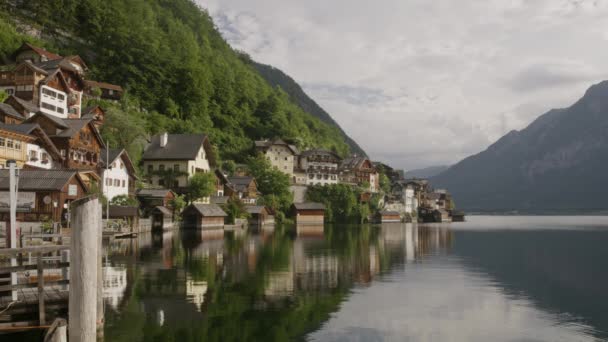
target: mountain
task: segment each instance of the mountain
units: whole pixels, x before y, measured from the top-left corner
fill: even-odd
[[[405,177],[406,179],[411,178],[418,178],[425,179],[430,178],[436,176],[445,171],[449,168],[449,166],[443,165],[441,166],[433,166],[425,168],[410,170],[405,173]]]
[[[307,95],[298,83],[289,76],[280,70],[272,66],[254,62],[252,63],[255,68],[269,84],[275,87],[279,86],[289,95],[290,99],[306,112],[311,114],[326,123],[339,129],[343,138],[350,148],[351,152],[356,153],[359,155],[367,156],[364,150],[351,138],[350,138],[332,117],[312,99]]]
[[[590,87],[581,99],[568,108],[552,110],[539,117],[522,131],[511,131],[481,153],[468,157],[430,180],[434,186],[449,189],[453,195],[459,208],[471,211],[509,211],[540,212],[572,210],[600,210],[608,208],[608,203],[604,200],[608,182],[608,80]]]
[[[190,0],[44,0],[31,1],[11,0],[0,2],[0,62],[10,62],[11,54],[25,41],[31,41],[61,55],[79,54],[90,68],[87,79],[100,80],[123,86],[128,93],[120,107],[131,115],[142,119],[148,135],[164,131],[175,133],[205,132],[209,135],[221,158],[241,161],[252,153],[254,139],[280,137],[302,148],[319,147],[330,149],[344,156],[350,153],[343,131],[334,123],[320,119],[304,110],[283,91],[272,87],[247,60],[246,56],[234,50],[223,38],[206,10]]]

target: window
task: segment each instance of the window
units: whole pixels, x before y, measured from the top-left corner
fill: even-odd
[[[6,139],[4,137],[0,137],[0,146],[5,146],[6,144]]]
[[[158,185],[160,186],[164,186],[164,180],[163,179],[159,179],[158,181]]]
[[[148,168],[148,174],[151,174],[153,171],[153,165],[148,165],[147,170]]]
[[[26,91],[32,91],[33,89],[33,85],[26,85],[25,88]]]
[[[114,92],[111,88],[109,91],[108,89],[108,94],[111,95],[113,95],[113,91]]]
[[[114,182],[114,186],[119,187],[120,185],[120,181],[119,179],[115,179]]]
[[[176,173],[180,171],[180,169],[179,164],[174,164],[173,169]]]
[[[64,109],[60,107],[57,107],[56,110],[58,113],[62,114],[64,113]]]
[[[191,168],[191,174],[194,174],[195,169],[193,165]]]
[[[62,101],[65,100],[65,96],[62,94],[57,94],[57,98]]]
[[[285,161],[289,160],[288,159],[288,157],[285,157]]]
[[[125,188],[126,186],[126,181],[124,180],[122,180],[122,187]]]
[[[164,164],[160,164],[159,167],[159,171],[161,171],[161,172],[165,170],[165,165]]]
[[[48,154],[46,152],[42,152],[41,157],[41,158],[43,162],[48,161]]]
[[[60,152],[61,156],[65,158],[66,156],[66,150],[64,149],[63,148]]]
[[[12,148],[14,147],[13,142],[13,140],[9,139],[7,139],[7,144],[6,144],[8,148]]]
[[[29,159],[30,161],[34,161],[38,160],[38,155],[37,151],[33,150],[31,150],[29,154]]]
[[[49,110],[56,111],[56,107],[53,105],[43,102],[42,102],[41,106],[43,106],[41,107]]]
[[[309,174],[309,179],[314,179],[314,174],[310,173],[312,174]]]
[[[14,89],[5,89],[5,92],[9,95],[13,95],[14,93]]]

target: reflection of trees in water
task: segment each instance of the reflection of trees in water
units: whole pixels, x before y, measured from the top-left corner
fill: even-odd
[[[263,231],[253,234],[216,237],[210,233],[182,232],[138,255],[140,263],[130,267],[134,277],[129,283],[136,284],[120,309],[120,314],[109,314],[106,335],[110,340],[122,341],[135,336],[131,333],[121,334],[140,325],[144,332],[144,339],[168,339],[189,340],[267,340],[296,338],[319,327],[339,306],[355,283],[369,284],[375,277],[407,259],[406,242],[409,233],[411,244],[415,242],[418,256],[430,252],[435,245],[444,248],[449,245],[451,238],[447,232],[437,234],[400,225],[390,228],[371,226],[326,226],[322,229],[289,229],[277,227],[274,232]]]

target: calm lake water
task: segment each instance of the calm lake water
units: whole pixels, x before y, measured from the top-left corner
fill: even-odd
[[[608,217],[477,217],[468,217],[469,222],[437,225],[396,224],[377,226],[286,227],[255,232],[201,233],[172,231],[161,234],[144,234],[133,240],[122,240],[107,246],[105,263],[106,341],[278,341],[295,340],[318,341],[598,341],[608,339]]]

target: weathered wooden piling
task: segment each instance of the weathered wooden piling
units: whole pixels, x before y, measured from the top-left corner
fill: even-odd
[[[99,249],[101,238],[101,204],[96,196],[81,199],[74,202],[71,217],[72,227],[71,250],[69,309],[69,341],[92,342],[96,341],[98,303],[97,303],[99,279],[98,263],[101,262]]]

